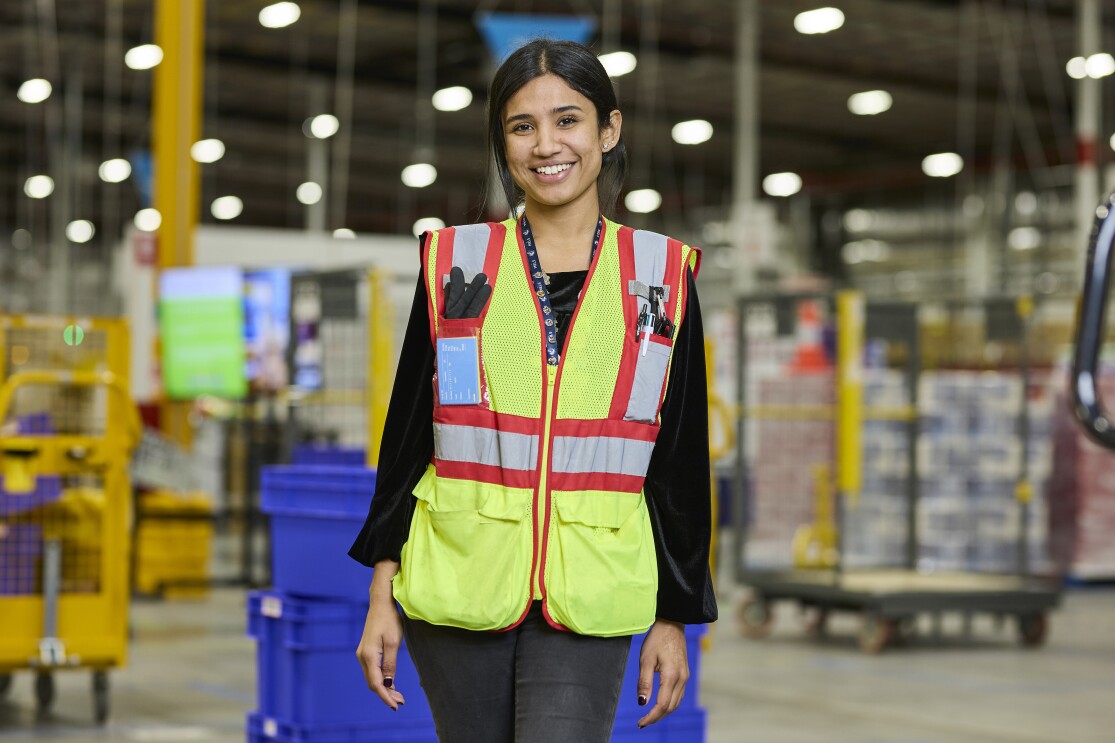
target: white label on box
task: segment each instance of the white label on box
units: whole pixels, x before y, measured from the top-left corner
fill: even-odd
[[[281,599],[273,596],[262,598],[261,607],[261,614],[266,617],[277,619],[282,617],[283,609]]]
[[[266,737],[273,738],[277,736],[278,732],[278,727],[275,720],[268,718],[263,721],[263,732]],[[282,604],[276,599],[272,599],[277,603]]]

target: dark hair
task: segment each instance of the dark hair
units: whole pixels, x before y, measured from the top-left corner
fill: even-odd
[[[608,125],[610,113],[618,108],[617,98],[609,76],[595,54],[579,43],[541,38],[529,42],[511,54],[499,67],[489,87],[487,114],[488,165],[482,213],[486,213],[493,182],[496,177],[512,210],[522,201],[524,194],[512,178],[507,163],[501,114],[510,98],[533,79],[549,74],[557,75],[571,88],[589,99],[596,108],[598,121],[601,129]],[[618,198],[626,176],[627,166],[625,143],[622,138],[611,148],[603,152],[601,169],[597,181],[599,203],[602,213],[610,213]]]

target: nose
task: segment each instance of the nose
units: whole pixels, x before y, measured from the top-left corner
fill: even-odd
[[[547,125],[540,125],[536,130],[537,133],[534,145],[534,154],[540,158],[546,158],[557,154],[561,149],[561,144],[558,137],[558,133],[554,127]]]

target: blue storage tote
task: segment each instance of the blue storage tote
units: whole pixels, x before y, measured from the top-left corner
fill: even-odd
[[[702,743],[706,740],[707,714],[704,709],[687,709],[683,706],[665,718],[643,729],[639,729],[634,720],[617,718],[609,743]],[[687,686],[686,700],[690,692]]]
[[[432,725],[424,728],[403,729],[377,728],[366,726],[324,725],[297,725],[281,722],[257,712],[248,714],[246,729],[248,743],[438,743],[436,733]]]
[[[40,586],[40,578],[39,571],[43,549],[42,527],[32,524],[7,524],[0,521],[0,596],[29,595],[38,593]]]
[[[323,466],[273,466],[263,468],[261,488],[261,509],[271,517],[272,586],[278,591],[294,595],[367,603],[371,576],[370,570],[348,557],[347,553],[365,521],[376,482],[376,471],[361,467]]]
[[[294,446],[292,453],[292,464],[298,466],[341,466],[362,467],[366,466],[366,448],[345,447],[311,444]]]
[[[13,516],[57,502],[62,494],[61,478],[56,475],[41,475],[36,477],[33,489],[27,492],[10,492],[4,484],[4,478],[0,478],[0,516]]]
[[[305,727],[326,726],[359,727],[398,731],[432,728],[432,718],[412,662],[403,646],[397,659],[396,684],[407,701],[397,712],[389,708],[368,688],[355,652],[361,638],[368,609],[368,604],[310,601],[272,592],[249,593],[248,634],[257,641],[257,678],[258,710],[261,715],[282,724]],[[284,740],[302,740],[273,735]]]

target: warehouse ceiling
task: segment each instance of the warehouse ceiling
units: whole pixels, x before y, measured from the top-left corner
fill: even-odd
[[[842,207],[923,202],[956,193],[956,179],[930,179],[921,172],[921,159],[934,152],[961,152],[971,174],[1008,159],[1023,176],[1074,162],[1073,85],[1064,65],[1075,53],[1075,3],[1069,0],[832,0],[847,17],[842,28],[821,36],[795,32],[794,16],[821,3],[784,0],[761,3],[759,85],[760,173],[799,172],[812,203]],[[449,223],[475,219],[483,175],[484,91],[494,67],[474,20],[478,9],[564,14],[601,12],[603,0],[474,3],[463,0],[437,0],[436,29],[419,28],[418,3],[412,0],[359,0],[356,29],[352,137],[344,212],[331,208],[327,228],[348,227],[360,232],[407,232],[418,217],[437,216]],[[47,145],[51,131],[69,144],[68,171],[74,174],[71,217],[93,220],[102,238],[116,234],[142,204],[133,178],[119,184],[101,183],[96,170],[101,161],[149,149],[151,73],[124,67],[123,51],[154,40],[152,0],[1,0],[0,13],[0,226],[45,230],[51,198],[33,202],[22,193],[25,178],[39,172],[62,178],[60,157]],[[257,18],[265,0],[212,0],[207,6],[203,136],[220,138],[227,148],[223,160],[201,166],[202,221],[213,222],[208,206],[217,196],[238,195],[245,205],[237,224],[302,228],[307,211],[294,194],[307,175],[307,139],[301,131],[307,116],[334,110],[342,1],[301,0],[301,19],[285,29],[266,29]],[[629,188],[656,187],[663,195],[663,210],[637,219],[651,227],[666,214],[727,216],[733,170],[735,3],[730,0],[611,0],[620,9],[617,46],[638,56],[636,71],[617,79],[633,166]],[[421,190],[403,186],[399,174],[415,155],[417,112],[429,106],[429,90],[418,91],[419,41],[436,54],[435,87],[466,85],[475,97],[464,111],[434,113],[435,183]],[[881,88],[893,95],[893,108],[877,116],[853,116],[846,103],[851,94]],[[715,134],[704,144],[684,147],[671,141],[671,125],[694,117],[711,121]],[[21,82],[38,76],[53,81],[55,95],[45,104],[28,105],[15,98]],[[1115,39],[1115,10],[1106,2],[1106,42]],[[112,20],[114,6],[122,8],[120,41],[113,43]],[[1106,96],[1105,120],[1115,126],[1115,96]],[[52,55],[51,27],[57,28],[57,55]]]

